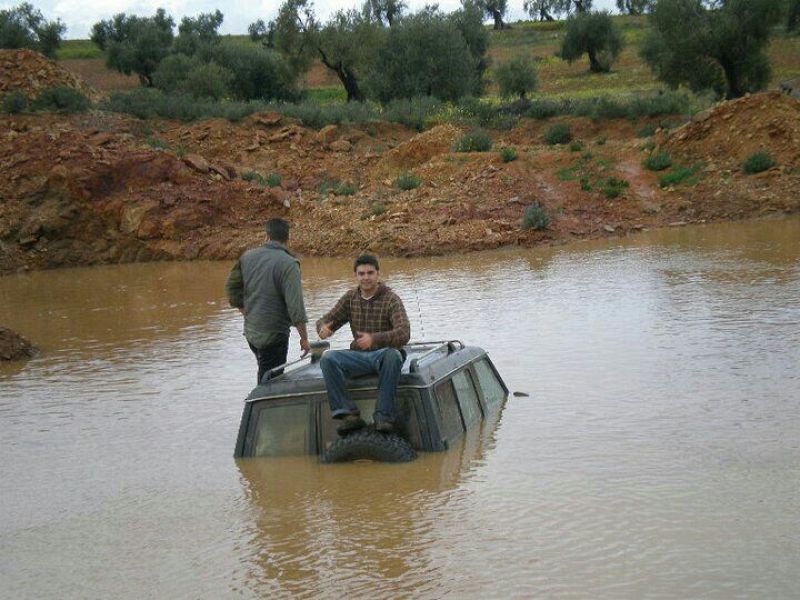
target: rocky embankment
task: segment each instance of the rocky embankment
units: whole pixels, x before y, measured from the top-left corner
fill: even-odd
[[[656,152],[668,152],[674,167],[691,169],[691,177],[675,184],[659,185],[660,173],[643,168],[647,140],[636,136],[644,122],[568,119],[575,144],[548,146],[542,138],[554,121],[523,120],[514,130],[493,133],[493,152],[457,153],[451,149],[463,130],[443,124],[421,134],[394,124],[377,122],[359,126],[329,126],[318,131],[275,113],[256,114],[238,123],[216,120],[195,123],[149,122],[98,112],[79,115],[29,114],[0,116],[0,273],[65,266],[154,260],[229,259],[263,238],[263,221],[276,215],[293,223],[292,245],[303,255],[347,255],[366,250],[397,256],[441,254],[516,245],[527,246],[591,237],[624,235],[648,228],[790,213],[800,211],[800,101],[773,91],[718,105],[679,128],[655,133]],[[537,231],[521,227],[524,210],[537,202],[551,215],[549,227]],[[742,170],[743,159],[757,151],[769,152],[777,166],[754,176]],[[408,172],[420,181],[417,188],[401,190],[395,179]],[[517,160],[502,161],[498,148],[513,148]],[[617,197],[606,194],[607,182],[619,183]]]
[[[14,361],[32,357],[36,355],[38,350],[26,339],[10,329],[0,326],[0,361]]]

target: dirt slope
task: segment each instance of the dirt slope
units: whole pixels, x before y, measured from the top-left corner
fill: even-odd
[[[624,120],[595,123],[586,119],[568,120],[581,147],[546,146],[542,135],[551,122],[524,121],[515,130],[494,133],[495,148],[508,147],[517,151],[518,159],[504,164],[498,152],[454,153],[450,147],[461,132],[450,124],[419,134],[390,123],[372,123],[363,127],[329,126],[317,132],[276,114],[257,114],[236,125],[220,119],[188,125],[165,122],[149,123],[101,113],[72,116],[42,115],[0,116],[0,273],[73,265],[164,259],[233,258],[246,247],[261,242],[263,221],[272,216],[286,216],[294,225],[292,244],[303,255],[349,255],[366,249],[385,255],[424,255],[491,248],[512,244],[560,243],[576,238],[625,234],[650,227],[800,211],[800,160],[797,143],[800,102],[778,94],[762,94],[719,105],[673,133],[659,133],[658,142],[679,164],[698,164],[696,182],[660,188],[658,175],[640,166],[646,154],[634,132],[641,126]],[[741,172],[741,160],[756,148],[771,151],[779,166],[752,177]],[[548,230],[534,231],[521,228],[524,210],[535,201],[541,203],[553,218]],[[393,178],[400,172],[412,171],[422,182],[419,188],[402,192],[393,185]],[[281,185],[272,189],[241,178],[250,171],[280,175]],[[627,182],[618,197],[608,198],[602,191],[610,177]],[[343,182],[356,193],[341,196]]]
[[[99,93],[84,83],[81,78],[39,53],[28,49],[0,49],[0,96],[16,90],[23,92],[30,101],[34,98],[46,87],[70,87],[79,91],[94,101],[100,97]]]

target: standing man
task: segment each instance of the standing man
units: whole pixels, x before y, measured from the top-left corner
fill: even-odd
[[[324,353],[320,363],[327,390],[332,416],[343,421],[337,430],[341,436],[366,426],[357,407],[347,392],[346,378],[377,373],[379,380],[379,392],[373,419],[377,431],[388,432],[393,429],[395,421],[395,394],[404,358],[402,348],[410,340],[410,325],[402,301],[391,289],[379,281],[379,263],[375,256],[364,254],[354,261],[354,274],[359,286],[345,293],[331,310],[315,323],[321,340],[329,337],[348,321],[354,338],[349,350],[330,350]]]
[[[236,262],[230,273],[226,283],[226,292],[231,306],[239,309],[244,316],[244,335],[257,360],[258,366],[257,381],[259,385],[265,373],[287,361],[290,324],[296,328],[300,337],[300,348],[305,354],[310,350],[306,326],[307,320],[302,291],[299,261],[286,247],[289,236],[289,223],[283,219],[273,218],[266,223],[267,241],[263,246],[246,251]]]

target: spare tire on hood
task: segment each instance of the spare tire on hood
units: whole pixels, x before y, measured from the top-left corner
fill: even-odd
[[[371,460],[383,462],[408,462],[414,460],[417,456],[416,452],[409,442],[398,435],[378,432],[370,428],[366,428],[354,432],[337,440],[323,451],[321,459],[324,463],[343,462],[358,460]]]

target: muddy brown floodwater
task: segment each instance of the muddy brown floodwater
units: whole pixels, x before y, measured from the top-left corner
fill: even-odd
[[[232,455],[242,403],[254,377],[255,363],[240,334],[240,317],[224,302],[222,286],[230,264],[205,262],[141,264],[43,272],[0,278],[0,321],[30,339],[42,352],[30,361],[0,365],[0,482],[0,588],[8,598],[339,598],[795,598],[800,588],[800,412],[800,218],[652,231],[626,240],[598,241],[547,249],[496,251],[461,256],[384,261],[384,278],[405,298],[415,339],[457,338],[486,348],[511,389],[531,396],[510,398],[498,422],[485,424],[446,453],[422,454],[414,463],[323,465],[310,456],[234,461]],[[319,316],[350,283],[349,260],[309,259],[302,262],[309,314]]]

